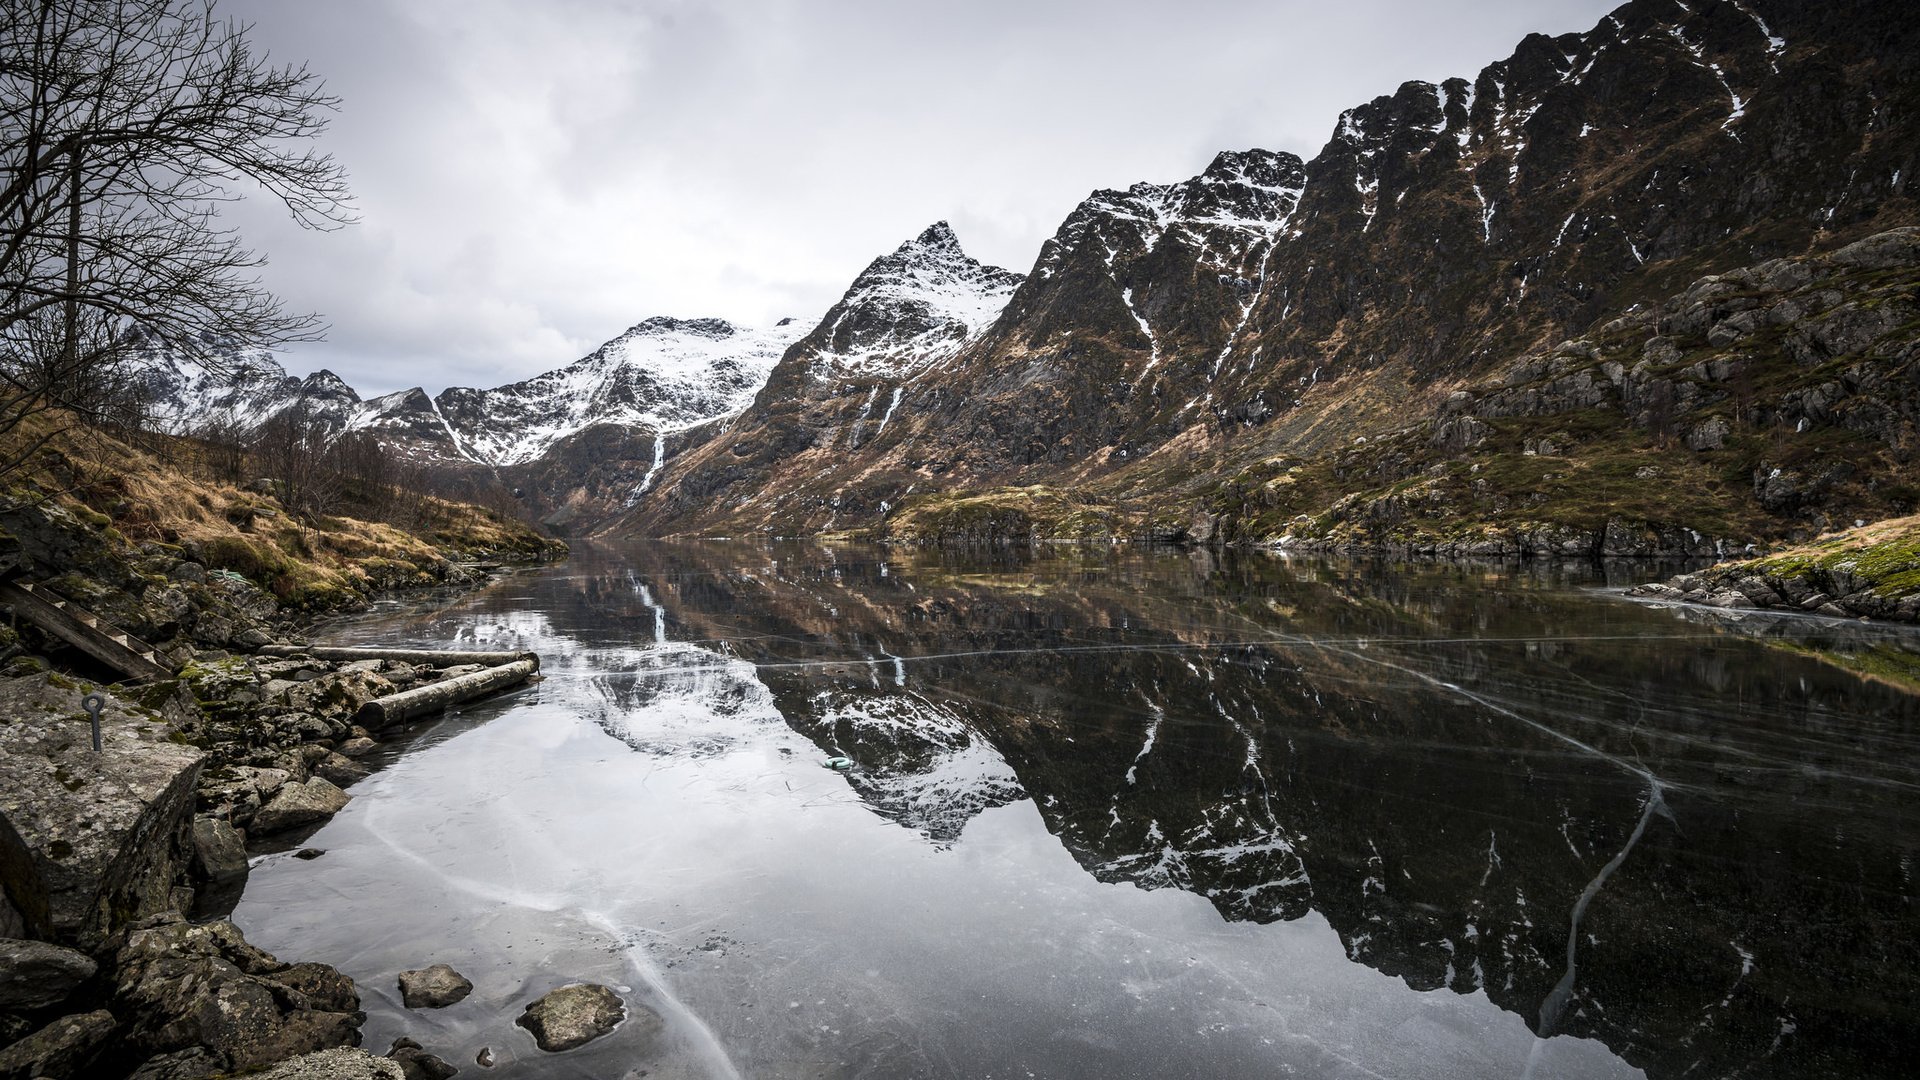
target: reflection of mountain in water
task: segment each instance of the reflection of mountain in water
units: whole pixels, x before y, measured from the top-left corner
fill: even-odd
[[[719,640],[747,660],[788,726],[860,765],[848,781],[876,810],[948,844],[978,811],[1029,795],[1070,852],[1098,878],[1204,894],[1228,919],[1266,922],[1320,912],[1355,959],[1419,988],[1484,993],[1540,1030],[1597,1037],[1651,1075],[1900,1075],[1920,1040],[1920,962],[1910,870],[1919,840],[1911,758],[1915,700],[1819,663],[1678,624],[1664,613],[1464,568],[1368,572],[1260,561],[1190,565],[1181,559],[1069,559],[1025,565],[839,564],[819,549],[777,558],[711,547],[672,550],[673,572],[642,570],[648,597],[675,638]],[[679,693],[661,681],[650,709]]]
[[[857,765],[849,774],[849,783],[872,807],[943,845],[955,841],[968,821],[983,810],[1021,800],[1026,796],[1011,768],[961,713],[909,691],[890,689],[817,691],[798,711],[788,713],[788,723],[832,753],[851,758]]]

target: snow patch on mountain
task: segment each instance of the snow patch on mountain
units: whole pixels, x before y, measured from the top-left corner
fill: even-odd
[[[1023,275],[981,263],[966,255],[949,225],[943,220],[867,266],[814,332],[822,339],[814,359],[813,372],[818,376],[907,378],[938,366],[991,326],[1006,306]]]
[[[641,322],[573,364],[520,382],[489,390],[450,388],[433,402],[461,443],[465,454],[489,465],[512,465],[536,459],[561,440],[595,424],[619,424],[646,428],[657,434],[684,429],[746,408],[788,346],[805,332],[805,325],[791,319],[766,329],[743,329],[723,320],[656,317]]]

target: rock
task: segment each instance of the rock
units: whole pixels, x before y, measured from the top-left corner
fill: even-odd
[[[1726,421],[1718,417],[1714,417],[1694,425],[1686,437],[1686,443],[1691,450],[1698,451],[1718,450],[1724,448],[1725,440],[1731,429]]]
[[[130,930],[114,958],[113,1005],[118,1014],[129,1018],[130,1029],[123,1040],[127,1049],[152,1056],[202,1046],[224,1058],[228,1071],[242,1071],[323,1049],[358,1043],[359,1003],[349,978],[321,964],[287,965],[247,943],[236,927],[224,920],[195,925],[173,916],[149,920]]]
[[[1830,258],[1836,264],[1859,269],[1880,270],[1920,265],[1920,228],[1904,227],[1870,236],[1832,252]]]
[[[86,1067],[107,1044],[118,1024],[110,1011],[98,1011],[62,1017],[0,1051],[0,1080],[29,1080],[35,1078],[62,1080],[84,1076]]]
[[[387,1056],[401,1066],[408,1080],[447,1080],[458,1072],[457,1068],[437,1056],[425,1051],[417,1041],[403,1037],[395,1041]]]
[[[313,774],[343,788],[371,776],[372,769],[336,752],[329,753],[312,767]]]
[[[304,861],[311,861],[320,858],[325,854],[325,850],[311,847],[307,847],[295,852],[292,857]]]
[[[227,1072],[223,1057],[203,1047],[192,1047],[184,1050],[154,1056],[141,1065],[127,1080],[205,1080],[222,1075]]]
[[[324,778],[314,777],[302,783],[287,783],[254,817],[252,827],[257,833],[272,833],[329,818],[347,805],[352,797]]]
[[[482,1047],[480,1051],[476,1054],[475,1061],[481,1068],[492,1068],[495,1063],[495,1057],[490,1047]]]
[[[257,1076],[252,1080],[407,1080],[405,1071],[398,1062],[376,1056],[366,1051],[357,1049],[333,1049],[304,1055],[283,1061],[271,1069]]]
[[[243,835],[225,821],[209,816],[195,817],[192,826],[195,871],[205,880],[220,883],[246,878],[249,868]]]
[[[473,984],[447,964],[435,964],[423,969],[402,971],[398,978],[404,1005],[410,1009],[446,1007],[463,999],[473,990]]]
[[[53,1005],[63,1000],[78,986],[94,975],[97,965],[85,954],[46,942],[14,939],[0,939],[0,1010],[34,1010]]]
[[[342,756],[352,759],[361,757],[375,749],[379,744],[369,737],[357,736],[349,739],[337,748],[336,752]]]
[[[556,1052],[571,1050],[609,1033],[625,1018],[626,1012],[621,998],[608,987],[596,984],[572,984],[552,991],[529,1005],[515,1023],[531,1031],[541,1051]]]
[[[104,750],[93,753],[80,687],[41,674],[0,680],[0,781],[0,876],[25,936],[92,948],[129,921],[169,908],[172,888],[191,856],[190,823],[203,752],[171,741],[165,724],[109,694],[102,718]]]

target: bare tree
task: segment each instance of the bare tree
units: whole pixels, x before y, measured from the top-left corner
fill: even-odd
[[[219,222],[219,206],[256,190],[280,200],[305,227],[329,228],[351,220],[344,174],[330,158],[308,147],[336,103],[304,67],[271,66],[249,46],[247,26],[217,17],[209,0],[0,0],[0,435],[48,409],[72,409],[94,420],[105,371],[128,366],[133,332],[186,358],[217,367],[221,353],[312,338],[319,328],[316,316],[287,314],[251,273],[262,261]],[[19,464],[23,452],[0,456],[0,472]]]

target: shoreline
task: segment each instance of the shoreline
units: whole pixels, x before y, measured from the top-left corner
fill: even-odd
[[[353,981],[324,963],[282,961],[248,944],[227,916],[241,897],[253,859],[295,849],[354,797],[346,790],[376,770],[360,760],[431,716],[362,726],[367,703],[484,670],[448,655],[436,665],[384,659],[318,659],[310,634],[347,611],[283,612],[252,583],[212,577],[206,585],[228,595],[252,591],[252,603],[220,604],[219,613],[245,612],[223,636],[246,636],[249,644],[172,650],[167,658],[184,660],[169,677],[141,683],[105,683],[64,673],[40,657],[17,655],[0,668],[0,695],[10,716],[0,735],[0,984],[41,983],[38,996],[0,995],[0,1075],[188,1080],[268,1067],[323,1051],[373,1077],[387,1062],[356,1050],[364,1017]],[[486,559],[470,562],[427,586],[385,588],[352,608],[438,592],[465,596],[510,575],[557,559]],[[444,1075],[442,1062],[417,1047],[394,1047],[395,1076]],[[92,750],[82,698],[100,696],[103,750]]]

